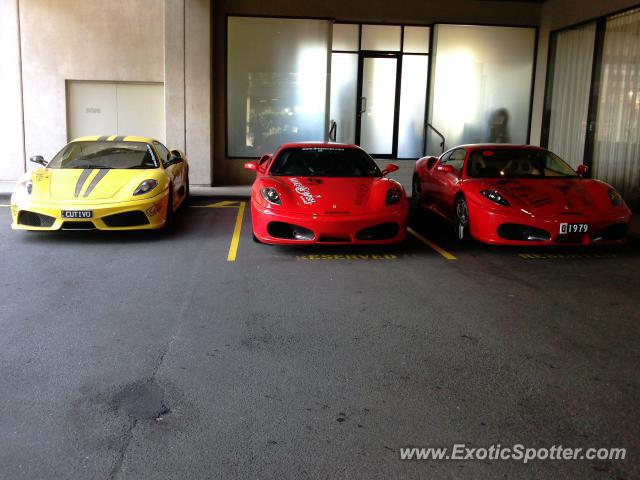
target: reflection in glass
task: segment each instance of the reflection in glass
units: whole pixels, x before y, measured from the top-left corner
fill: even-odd
[[[322,20],[237,17],[229,17],[228,22],[227,120],[227,148],[229,156],[254,157],[273,151],[281,144],[291,141],[324,140],[327,125],[326,102],[329,39],[332,23]]]
[[[417,55],[404,55],[402,63],[402,74],[398,139],[398,158],[419,158],[423,152],[425,108],[429,57]]]
[[[528,130],[534,52],[535,32],[534,28],[498,27],[458,25],[437,25],[435,32],[435,68],[430,122],[445,135],[447,148],[458,144],[506,140],[515,143],[526,143]],[[440,152],[439,141],[433,142],[430,134],[427,154],[436,154]]]
[[[371,154],[392,154],[393,136],[397,58],[368,58],[364,57],[363,63],[361,131],[360,146]]]
[[[358,58],[358,54],[342,53],[332,53],[331,74],[330,115],[330,119],[337,123],[337,134],[336,141],[346,143],[355,143],[356,102],[357,90]]]

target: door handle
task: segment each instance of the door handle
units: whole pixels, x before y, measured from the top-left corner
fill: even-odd
[[[361,109],[359,113],[361,114],[366,112],[367,106],[367,100],[365,96],[361,97]]]

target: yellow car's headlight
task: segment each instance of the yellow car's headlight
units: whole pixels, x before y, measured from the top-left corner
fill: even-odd
[[[148,179],[141,182],[141,183],[136,189],[133,194],[134,196],[138,195],[142,195],[148,193],[158,186],[158,181],[154,179]]]

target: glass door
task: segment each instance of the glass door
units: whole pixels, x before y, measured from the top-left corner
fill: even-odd
[[[357,135],[356,142],[369,153],[378,157],[395,157],[397,152],[397,109],[399,61],[399,55],[391,54],[371,54],[367,53],[360,56],[360,90],[357,119]]]

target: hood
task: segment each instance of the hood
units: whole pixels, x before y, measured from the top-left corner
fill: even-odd
[[[566,214],[589,214],[597,210],[597,203],[592,196],[593,185],[590,185],[590,180],[578,178],[566,178],[558,179],[546,178],[544,179],[507,179],[485,180],[481,181],[483,189],[488,188],[495,189],[502,193],[513,203],[514,199],[524,208],[533,213]]]
[[[124,198],[130,197],[135,189],[143,180],[156,177],[156,169],[151,170],[123,169],[43,169],[32,172],[33,183],[33,198],[48,198],[55,201],[67,201],[83,203],[94,201],[120,201]]]
[[[303,213],[311,213],[321,215],[335,215],[359,213],[369,210],[374,202],[374,192],[383,188],[389,180],[378,177],[351,178],[317,177],[266,177],[263,183],[264,187],[274,187],[281,194],[283,203],[282,207],[288,211],[293,211]]]

